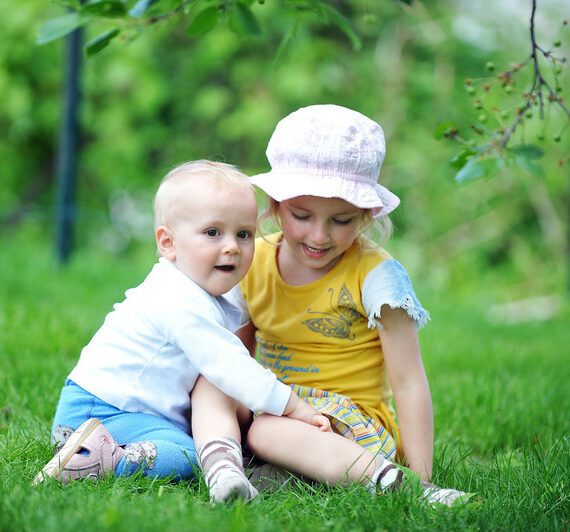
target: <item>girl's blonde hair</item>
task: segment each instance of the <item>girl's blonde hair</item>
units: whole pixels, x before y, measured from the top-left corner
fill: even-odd
[[[195,180],[199,187],[199,179],[207,177],[216,179],[222,184],[233,186],[244,186],[250,188],[253,192],[253,187],[249,182],[249,178],[233,165],[206,160],[197,160],[180,164],[168,172],[161,181],[157,190],[154,200],[154,225],[155,229],[161,225],[168,225],[169,218],[173,210],[173,206],[181,193],[181,189],[191,180]]]
[[[360,235],[357,237],[359,245],[364,248],[373,248],[380,247],[388,241],[392,235],[393,231],[393,224],[388,215],[377,217],[373,217],[371,209],[362,209],[362,219],[360,225]],[[268,204],[258,219],[258,231],[260,236],[265,240],[271,243],[266,237],[277,229],[281,229],[277,213],[279,202],[272,198],[268,197]]]

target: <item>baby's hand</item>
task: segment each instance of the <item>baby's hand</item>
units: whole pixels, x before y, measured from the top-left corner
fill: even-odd
[[[283,415],[295,419],[305,422],[318,427],[323,432],[328,432],[332,431],[329,419],[313,407],[303,400],[293,391],[287,404]]]
[[[311,424],[319,427],[322,432],[332,432],[330,421],[326,416],[317,411],[318,413],[314,415],[311,420]]]

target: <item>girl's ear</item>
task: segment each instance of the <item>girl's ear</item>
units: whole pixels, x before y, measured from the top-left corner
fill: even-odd
[[[158,250],[161,256],[166,258],[171,261],[174,261],[176,258],[175,245],[174,240],[171,229],[163,225],[160,226],[155,229],[155,236]]]
[[[269,208],[273,216],[277,216],[277,214],[280,202],[279,202],[272,198],[270,198],[269,201]]]

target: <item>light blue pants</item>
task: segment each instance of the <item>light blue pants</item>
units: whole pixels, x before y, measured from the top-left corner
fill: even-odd
[[[90,418],[96,418],[101,421],[118,445],[124,446],[126,451],[125,457],[120,460],[115,469],[116,476],[129,476],[138,470],[149,476],[177,480],[194,478],[198,465],[193,438],[171,422],[161,417],[145,413],[137,413],[122,411],[98,398],[68,379],[63,388],[56,411],[52,429],[52,443],[59,443],[65,441],[73,431]]]

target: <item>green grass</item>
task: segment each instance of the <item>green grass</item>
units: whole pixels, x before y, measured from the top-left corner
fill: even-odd
[[[122,297],[124,290],[142,280],[154,259],[152,248],[119,256],[82,251],[64,268],[56,266],[47,243],[25,237],[2,241],[4,262],[0,295],[0,531],[137,530],[377,530],[567,530],[570,526],[570,419],[569,308],[550,321],[512,326],[491,324],[486,317],[486,295],[482,293],[462,303],[440,293],[422,293],[423,302],[432,311],[432,322],[420,335],[434,401],[436,430],[435,482],[478,493],[475,504],[455,511],[425,509],[409,493],[372,497],[360,487],[339,488],[315,487],[296,481],[274,492],[264,494],[251,504],[211,507],[202,482],[173,484],[142,478],[105,479],[99,482],[78,482],[64,487],[52,481],[35,488],[29,482],[50,456],[49,428],[63,380],[111,305]]]

